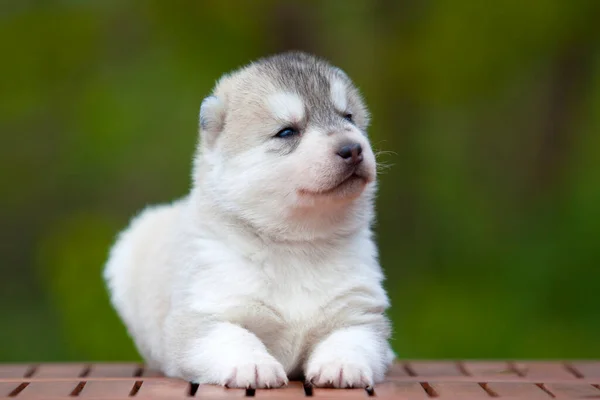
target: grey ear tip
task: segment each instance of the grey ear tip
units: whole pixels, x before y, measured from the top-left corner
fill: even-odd
[[[199,112],[199,123],[200,127],[204,130],[219,130],[222,123],[223,114],[222,111],[222,104],[220,100],[217,96],[213,95],[209,95],[202,101]]]
[[[209,103],[214,102],[218,100],[217,96],[213,94],[206,96],[201,102],[201,106],[207,103]]]
[[[218,100],[216,96],[212,95],[205,97],[202,101],[200,105],[200,114],[202,114],[206,107],[213,103],[213,104]]]
[[[339,67],[335,66],[332,67],[333,71],[344,78],[349,79],[348,75],[347,74],[344,70]]]

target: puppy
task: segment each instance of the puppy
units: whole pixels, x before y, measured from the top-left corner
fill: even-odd
[[[376,161],[367,136],[368,111],[356,87],[342,70],[306,53],[292,52],[261,59],[221,78],[200,107],[200,138],[193,166],[193,184],[189,195],[172,203],[145,208],[120,234],[110,252],[104,274],[113,304],[146,363],[168,375],[199,383],[244,388],[271,388],[285,385],[289,379],[305,379],[316,386],[367,387],[382,380],[394,357],[388,342],[391,327],[384,313],[389,305],[371,229],[376,187]]]

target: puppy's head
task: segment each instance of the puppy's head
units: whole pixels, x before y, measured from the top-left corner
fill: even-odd
[[[299,237],[313,237],[345,229],[355,229],[370,219],[376,174],[376,161],[366,134],[369,118],[367,109],[358,91],[346,74],[326,62],[303,53],[294,52],[282,54],[260,60],[221,78],[211,95],[203,101],[200,111],[201,141],[195,167],[195,185],[230,212],[260,230],[281,235]]]

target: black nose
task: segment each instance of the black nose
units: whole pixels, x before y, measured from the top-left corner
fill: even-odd
[[[337,154],[344,159],[347,163],[356,165],[360,163],[363,159],[362,153],[362,149],[361,145],[357,143],[352,143],[354,144],[345,145],[340,148]]]

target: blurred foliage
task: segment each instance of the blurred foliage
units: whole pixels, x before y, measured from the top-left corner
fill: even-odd
[[[110,243],[135,212],[146,204],[167,201],[182,195],[189,189],[191,158],[196,140],[198,105],[220,75],[255,58],[286,49],[301,49],[324,56],[347,71],[364,93],[374,117],[370,134],[383,162],[394,165],[381,176],[377,230],[390,295],[395,332],[394,348],[402,358],[577,358],[600,357],[600,245],[600,59],[600,3],[596,1],[439,0],[219,1],[52,1],[30,0],[0,3],[0,136],[0,235],[0,322],[0,361],[123,360],[138,358],[125,330],[110,307],[100,274]]]

